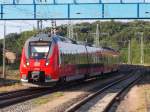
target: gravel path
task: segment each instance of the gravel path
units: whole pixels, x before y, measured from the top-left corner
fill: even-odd
[[[0,112],[32,112],[30,111],[32,108],[32,102],[30,101],[25,101],[27,102],[16,104],[17,105],[13,105],[3,109],[0,109]]]

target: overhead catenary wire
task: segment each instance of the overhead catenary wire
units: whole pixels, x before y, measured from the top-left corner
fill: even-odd
[[[111,0],[110,2],[107,0],[103,0],[95,1],[93,0],[92,2],[90,1],[87,3],[107,3],[105,2],[110,3],[114,2],[117,3],[149,3],[150,1],[150,0],[132,0],[132,2],[127,0],[121,0],[118,2],[115,1],[117,0]],[[33,1],[35,0],[30,0],[30,2],[27,2],[31,4],[37,3],[35,4],[42,3],[51,3],[56,4],[54,3],[60,4],[64,4],[62,3],[70,4],[75,3],[73,4],[82,3],[86,3],[84,1],[80,0],[72,0],[72,2],[68,2],[68,3],[66,1],[64,2],[55,1],[45,0],[36,0],[36,2]],[[26,2],[18,0],[11,0],[7,1],[3,0],[0,0],[0,3],[5,4],[5,3],[12,4],[15,2],[15,4],[26,3]]]

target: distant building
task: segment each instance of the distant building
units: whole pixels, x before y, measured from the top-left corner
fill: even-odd
[[[16,53],[11,51],[12,50],[8,50],[6,49],[5,53],[6,59],[6,63],[9,64],[13,64],[17,61],[18,57]],[[2,63],[3,51],[3,47],[1,43],[0,44],[0,66]]]
[[[17,58],[17,57],[16,53],[8,50],[6,50],[6,54],[4,55],[6,55],[6,59],[8,64],[14,64],[16,62]]]

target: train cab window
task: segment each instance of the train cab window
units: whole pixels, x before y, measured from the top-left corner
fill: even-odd
[[[65,53],[63,51],[61,56],[63,57],[61,57],[62,61],[62,64],[64,67],[65,63]]]
[[[64,56],[63,52],[60,51],[60,58],[59,56],[60,65],[63,65],[64,63]]]
[[[47,58],[48,54],[49,54],[50,46],[51,44],[48,42],[41,43],[43,42],[36,43],[38,42],[34,43],[36,42],[28,44],[30,45],[29,50],[30,48],[30,52],[29,55],[30,53],[30,58],[39,59],[43,59]]]

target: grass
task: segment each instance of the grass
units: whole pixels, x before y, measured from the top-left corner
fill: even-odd
[[[32,100],[32,102],[35,106],[39,106],[40,105],[45,104],[55,99],[56,98],[60,97],[64,95],[63,92],[57,92],[55,93],[54,93],[50,95],[43,96]]]
[[[19,73],[20,75],[19,71],[19,67],[18,69],[13,69],[12,67],[8,66],[6,66],[6,78],[12,80],[20,80]],[[3,68],[4,67],[0,66],[0,76],[2,74]]]
[[[6,66],[6,79],[1,78],[2,76],[2,72],[3,68],[4,67],[0,66],[0,84],[1,88],[0,86],[0,92],[7,92],[13,90],[18,90],[16,89],[21,88],[20,78],[19,74],[19,70],[17,69],[13,69],[8,66]]]
[[[20,70],[8,70],[6,71],[7,77],[6,75],[7,79],[17,80],[20,80],[20,76],[18,75],[20,74],[19,71]]]

